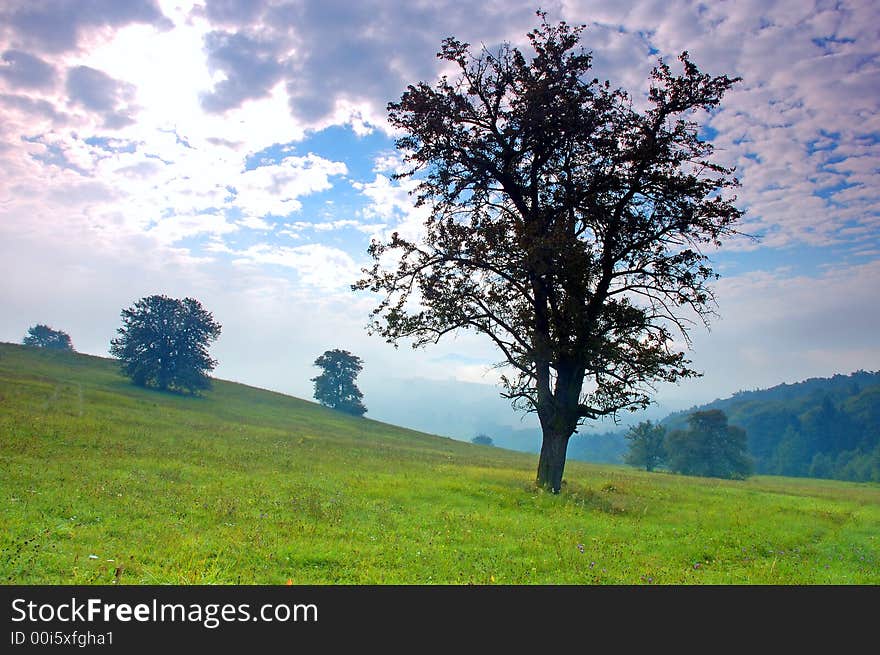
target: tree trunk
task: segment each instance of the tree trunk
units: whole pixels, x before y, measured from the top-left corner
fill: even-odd
[[[565,465],[568,442],[572,433],[561,431],[544,429],[541,451],[538,466],[536,484],[541,487],[550,491],[555,494],[560,493]]]

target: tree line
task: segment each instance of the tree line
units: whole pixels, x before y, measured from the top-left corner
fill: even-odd
[[[626,463],[644,468],[649,472],[663,468],[680,474],[731,479],[744,479],[753,473],[753,463],[747,452],[746,432],[741,428],[728,424],[728,418],[721,409],[692,412],[687,418],[688,428],[669,431],[662,424],[644,421],[631,428],[626,435],[630,447],[625,457]]]
[[[857,371],[847,375],[838,375],[828,378],[814,378],[793,384],[783,384],[767,389],[738,392],[731,397],[705,405],[700,409],[719,409],[727,414],[731,423],[746,430],[749,454],[753,459],[756,473],[800,477],[812,477],[859,481],[880,481],[880,372]],[[685,426],[687,413],[680,413],[663,420],[670,430]]]

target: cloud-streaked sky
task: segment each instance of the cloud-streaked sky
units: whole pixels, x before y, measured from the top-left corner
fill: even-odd
[[[314,359],[327,348],[347,348],[366,360],[361,382],[367,407],[386,377],[492,382],[496,353],[480,337],[464,334],[427,350],[394,349],[364,330],[374,299],[348,289],[364,264],[370,239],[419,225],[406,184],[391,180],[398,163],[384,109],[412,82],[434,79],[440,72],[435,54],[446,35],[491,48],[504,40],[523,45],[538,6],[517,0],[404,2],[376,0],[159,0],[5,0],[0,12],[0,340],[20,342],[28,327],[41,322],[70,333],[77,351],[106,356],[123,308],[151,293],[197,297],[224,328],[211,353],[221,362],[214,375],[311,398]],[[737,166],[745,230],[761,239],[733,241],[711,256],[723,278],[716,284],[719,317],[708,332],[694,331],[692,360],[706,374],[696,382],[658,388],[657,400],[671,408],[685,407],[743,390],[880,366],[880,5],[873,0],[809,1],[733,0],[724,2],[559,0],[539,3],[551,19],[588,24],[583,44],[593,52],[597,76],[642,98],[658,56],[671,62],[685,49],[704,72],[742,76],[743,80],[704,125],[724,163]]]

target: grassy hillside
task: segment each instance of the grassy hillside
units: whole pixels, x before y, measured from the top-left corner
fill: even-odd
[[[736,482],[644,473],[627,468],[569,462],[565,492],[557,497],[534,490],[535,456],[426,435],[364,419],[349,418],[305,401],[221,380],[204,398],[185,397],[134,388],[108,359],[0,345],[0,579],[6,584],[70,583],[175,584],[445,583],[790,584],[880,584],[880,485],[762,477]]]

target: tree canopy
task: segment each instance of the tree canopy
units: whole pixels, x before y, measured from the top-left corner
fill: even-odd
[[[741,427],[728,425],[727,415],[719,409],[693,412],[688,418],[689,428],[685,430],[677,430],[670,433],[666,441],[667,464],[670,470],[688,475],[737,479],[742,479],[750,475],[754,466],[748,454],[746,433]]]
[[[23,345],[44,348],[54,350],[72,351],[74,350],[70,336],[66,333],[43,324],[38,324],[29,328],[27,333],[22,342]]]
[[[483,433],[480,433],[471,439],[471,443],[478,445],[493,446],[495,445],[493,440],[490,436]]]
[[[538,414],[543,434],[536,482],[557,493],[560,489],[569,439],[582,421],[648,406],[656,381],[670,382],[697,375],[675,340],[687,342],[691,325],[708,323],[714,305],[710,282],[717,277],[702,250],[733,234],[741,213],[727,192],[738,184],[732,170],[712,160],[713,147],[701,135],[694,114],[713,110],[737,78],[703,74],[685,51],[680,57],[681,74],[661,60],[653,70],[646,110],[639,110],[625,91],[591,76],[592,56],[579,45],[584,27],[548,23],[542,11],[540,25],[528,34],[532,57],[509,44],[473,53],[469,45],[451,37],[444,40],[438,57],[454,67],[455,77],[410,85],[399,101],[388,104],[389,122],[403,134],[395,141],[409,168],[397,177],[417,180],[415,204],[430,210],[421,238],[410,238],[395,232],[387,243],[374,241],[368,250],[376,262],[352,288],[382,294],[368,329],[394,343],[407,338],[417,348],[458,330],[473,330],[487,337],[500,351],[506,396],[518,407]]]
[[[359,416],[365,414],[367,410],[362,401],[363,395],[355,383],[356,378],[363,367],[363,362],[360,358],[345,350],[335,349],[326,351],[314,361],[314,365],[323,369],[322,373],[316,377],[311,379],[314,383],[314,397],[323,405],[352,415]]]
[[[161,390],[175,390],[195,393],[210,388],[211,381],[208,375],[218,363],[208,355],[208,346],[220,336],[221,327],[196,299],[188,298],[182,300],[160,295],[152,295],[139,300],[131,307],[121,311],[123,326],[117,330],[119,337],[111,341],[110,353],[120,360],[123,372],[137,385],[155,387]]]
[[[666,458],[666,450],[665,446],[666,432],[665,428],[658,423],[653,423],[649,420],[640,423],[630,428],[625,437],[629,442],[629,449],[624,459],[626,463],[635,466],[643,466],[649,473],[663,464]]]

